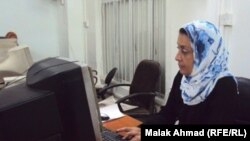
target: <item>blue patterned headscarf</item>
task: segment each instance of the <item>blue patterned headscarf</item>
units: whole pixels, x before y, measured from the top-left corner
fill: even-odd
[[[182,97],[185,104],[190,105],[195,105],[200,103],[204,101],[212,91],[216,84],[219,79],[226,76],[232,76],[228,69],[228,52],[223,43],[222,37],[219,31],[215,26],[215,25],[209,22],[197,20],[186,24],[182,27],[187,33],[191,42],[191,46],[193,50],[194,60],[192,73],[188,76],[183,76],[181,83]]]

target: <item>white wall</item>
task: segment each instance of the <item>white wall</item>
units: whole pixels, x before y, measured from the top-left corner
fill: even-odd
[[[86,36],[85,41],[86,39],[86,56],[87,64],[91,66],[94,69],[98,70],[98,74],[102,74],[102,72],[101,70],[103,69],[102,64],[103,64],[102,61],[102,33],[101,29],[102,25],[101,20],[102,20],[101,13],[101,0],[85,0],[85,7],[84,5],[85,11],[85,16],[84,21],[85,27],[84,31]]]
[[[29,45],[32,56],[35,61],[50,56],[57,56],[62,55],[67,56],[67,53],[65,51],[67,48],[67,43],[66,41],[67,37],[65,34],[65,24],[66,18],[63,12],[64,11],[64,7],[60,5],[59,1],[51,0],[2,0],[0,6],[1,11],[0,18],[0,35],[3,36],[9,31],[13,31],[17,33],[18,39],[20,45],[24,44]]]
[[[82,62],[86,62],[86,51],[84,47],[86,38],[84,34],[83,25],[84,13],[83,6],[84,8],[83,0],[64,0],[63,4],[61,0],[6,0],[1,2],[0,7],[1,11],[0,18],[0,36],[4,36],[8,31],[12,31],[16,32],[18,36],[19,45],[26,44],[30,47],[31,54],[34,61],[36,61],[48,57],[53,57],[57,56],[68,57],[76,59]]]
[[[240,76],[242,76],[250,78],[250,65],[248,64],[250,59],[250,46],[249,48],[250,42],[250,31],[249,27],[250,23],[249,9],[250,5],[250,1],[248,0],[232,0],[232,4],[233,24],[231,30],[231,32],[229,32],[230,36],[231,34],[229,47],[230,51],[230,67],[234,74]]]
[[[65,7],[66,11],[65,14],[67,17],[67,18],[64,24],[68,25],[65,27],[67,31],[66,33],[67,37],[68,44],[67,45],[69,56],[71,58],[73,58],[81,62],[87,63],[86,62],[86,53],[87,55],[86,48],[86,37],[87,39],[84,29],[84,23],[83,25],[84,19],[84,12],[85,14],[84,8],[84,4],[85,6],[84,0],[64,0],[65,2]],[[57,0],[59,1],[61,0]]]

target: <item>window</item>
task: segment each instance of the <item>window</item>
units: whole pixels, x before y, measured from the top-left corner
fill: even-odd
[[[104,72],[109,72],[111,68],[115,67],[119,68],[115,79],[121,82],[131,82],[133,77],[134,71],[139,62],[144,59],[152,59],[157,61],[161,63],[162,69],[162,79],[160,84],[161,92],[164,92],[165,80],[165,74],[164,76],[165,68],[165,17],[166,13],[165,6],[165,0],[103,0],[102,3],[103,47]]]

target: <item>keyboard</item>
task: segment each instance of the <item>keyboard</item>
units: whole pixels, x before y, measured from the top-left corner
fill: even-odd
[[[114,132],[104,127],[103,128],[102,135],[103,141],[129,141],[121,138],[123,137],[117,133]]]

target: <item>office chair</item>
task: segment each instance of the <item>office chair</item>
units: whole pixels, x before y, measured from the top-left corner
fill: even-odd
[[[118,105],[119,110],[123,113],[131,116],[140,120],[147,116],[155,113],[156,112],[155,103],[155,96],[157,95],[156,90],[158,82],[160,75],[160,65],[158,62],[151,60],[142,60],[138,65],[135,71],[131,84],[122,84],[112,85],[108,87],[103,90],[104,91],[111,88],[122,86],[128,86],[130,87],[129,91],[129,95],[117,100],[116,102]],[[121,104],[123,103],[134,106],[138,106],[137,108],[128,110],[125,111]]]
[[[115,67],[112,69],[111,69],[105,78],[104,84],[99,84],[98,86],[97,82],[96,85],[97,83],[96,88],[97,97],[103,99],[101,100],[105,99],[105,95],[107,92],[108,91],[104,89],[107,87],[109,87],[112,81],[113,77],[114,77],[117,70],[117,68]],[[97,78],[93,78],[96,79],[96,82],[99,80]],[[96,73],[97,75],[97,72]]]
[[[250,80],[249,78],[241,77],[236,77],[238,83],[239,99],[239,108],[236,121],[237,124],[250,124],[250,111],[249,113],[250,105]]]

